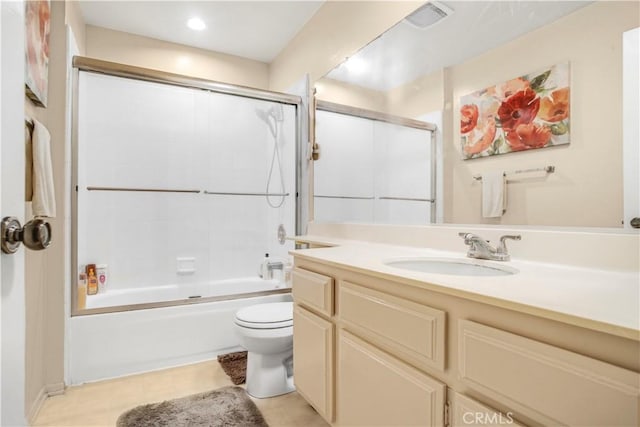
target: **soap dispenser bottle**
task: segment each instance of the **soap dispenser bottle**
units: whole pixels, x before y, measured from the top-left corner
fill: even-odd
[[[98,280],[96,274],[96,269],[95,264],[88,264],[86,270],[87,268],[87,295],[94,295],[98,293]]]
[[[269,268],[269,255],[267,252],[261,264],[260,275],[262,279],[266,280],[270,280],[271,278],[271,271]]]

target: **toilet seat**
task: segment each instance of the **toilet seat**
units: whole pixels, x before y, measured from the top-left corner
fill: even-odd
[[[235,323],[240,326],[253,329],[274,329],[290,327],[293,325],[293,302],[280,302],[278,303],[271,303],[254,305],[239,310],[236,314]]]

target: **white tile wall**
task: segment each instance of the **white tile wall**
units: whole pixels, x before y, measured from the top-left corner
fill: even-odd
[[[256,111],[269,111],[276,103],[81,72],[80,84],[78,171],[78,264],[105,263],[109,266],[109,284],[112,290],[186,283],[198,283],[237,277],[256,276],[259,263],[267,252],[273,257],[285,257],[292,244],[280,245],[277,241],[277,225],[283,223],[291,235],[295,233],[295,159],[296,115],[295,106],[283,105],[283,122],[278,124],[278,144],[285,189],[281,188],[278,164],[274,167],[270,191],[290,193],[282,207],[275,209],[268,206],[264,197],[168,193],[86,191],[87,186],[143,188],[193,189],[223,192],[265,192],[275,137]],[[177,257],[195,258],[195,273],[178,275]]]

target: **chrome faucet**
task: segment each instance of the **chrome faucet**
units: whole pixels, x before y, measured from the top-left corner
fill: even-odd
[[[466,256],[473,258],[501,261],[509,261],[510,257],[506,245],[506,239],[521,240],[521,235],[504,235],[500,237],[500,243],[497,249],[492,247],[489,243],[490,242],[475,234],[462,232],[458,235],[464,239],[464,243],[470,246]]]

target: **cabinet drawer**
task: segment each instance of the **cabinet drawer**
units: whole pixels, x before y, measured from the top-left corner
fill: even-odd
[[[388,351],[419,366],[432,367],[443,371],[445,367],[445,312],[420,304],[347,282],[341,281],[339,287],[339,318],[345,322],[347,328]]]
[[[296,305],[294,309],[294,321],[293,325],[294,333],[293,347],[294,361],[294,382],[299,393],[330,423],[333,419],[333,353],[334,327],[331,323],[308,311]]]
[[[338,424],[348,426],[442,426],[444,419],[444,407],[445,385],[395,358],[381,351],[344,330],[339,331],[336,409]]]
[[[297,267],[293,269],[292,276],[293,283],[292,290],[293,297],[296,303],[308,306],[329,317],[333,315],[334,282],[333,278],[306,270]]]
[[[459,372],[461,379],[471,387],[494,399],[517,404],[534,411],[548,424],[585,425],[638,425],[638,405],[640,393],[640,374],[546,344],[470,321],[460,320],[458,331]]]
[[[523,427],[523,425],[514,421],[513,416],[511,412],[501,413],[470,398],[450,390],[448,396],[451,403],[451,427],[469,427],[473,426],[484,427],[498,427],[508,425],[511,427]]]

